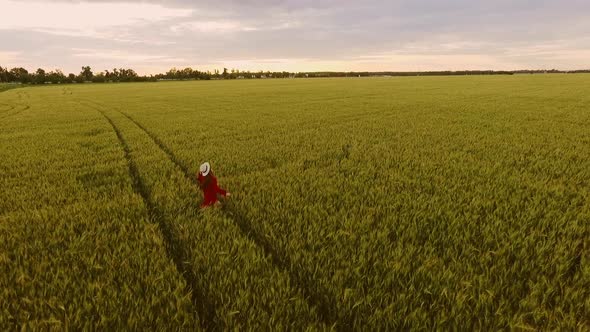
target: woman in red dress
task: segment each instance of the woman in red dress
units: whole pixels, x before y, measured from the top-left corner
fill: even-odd
[[[200,167],[200,170],[198,175],[198,179],[200,187],[203,191],[204,195],[204,200],[202,204],[201,203],[201,208],[211,206],[218,202],[218,195],[225,197],[229,197],[230,193],[220,188],[218,185],[217,179],[214,175],[208,162],[204,162]]]

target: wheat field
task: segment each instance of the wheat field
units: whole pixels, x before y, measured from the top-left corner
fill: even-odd
[[[502,76],[306,79],[57,85],[11,89],[0,94],[0,329],[201,330],[456,330],[588,330],[590,324],[590,75],[516,75]],[[199,209],[203,197],[195,180],[200,164],[209,160],[221,186],[233,194],[221,207]]]

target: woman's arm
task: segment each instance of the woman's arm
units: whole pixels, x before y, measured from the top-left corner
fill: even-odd
[[[219,187],[218,182],[216,177],[212,176],[212,184],[216,193],[221,195],[225,197],[228,193],[223,189]]]
[[[228,194],[226,190],[223,189],[218,186],[216,188],[216,192],[221,195],[223,196],[227,196],[227,194]]]

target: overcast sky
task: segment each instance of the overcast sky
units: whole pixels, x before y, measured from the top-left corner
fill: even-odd
[[[0,0],[0,66],[23,66],[31,71],[39,67],[78,73],[82,65],[89,65],[96,71],[118,67],[130,67],[142,74],[163,72],[172,67],[191,67],[204,70],[224,67],[244,70],[331,71],[427,70],[555,68],[560,69],[590,69],[590,0],[290,0],[220,0],[84,1]]]

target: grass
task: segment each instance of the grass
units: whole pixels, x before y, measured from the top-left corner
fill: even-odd
[[[0,145],[0,265],[6,273],[1,276],[0,329],[68,327],[75,329],[87,326],[109,329],[159,326],[168,328],[313,330],[418,329],[588,329],[590,313],[590,189],[590,152],[589,75],[517,75],[497,77],[414,77],[404,78],[181,82],[146,84],[52,86],[11,90],[0,94],[0,140],[12,143]],[[221,185],[234,194],[222,209],[198,210],[201,197],[194,177],[202,161],[210,161]]]
[[[21,87],[21,85],[20,84],[6,83],[0,83],[0,92],[6,91],[11,89]]]

